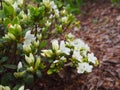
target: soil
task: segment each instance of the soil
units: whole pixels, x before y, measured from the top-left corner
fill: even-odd
[[[87,0],[86,5],[82,7],[82,15],[77,16],[78,20],[82,21],[81,22],[81,29],[78,31],[71,31],[77,36],[75,37],[80,37],[90,46],[92,51],[94,52],[100,63],[99,66],[94,68],[93,72],[90,73],[86,75],[76,75],[69,66],[69,68],[66,68],[67,72],[68,73],[62,72],[63,76],[59,75],[51,75],[46,77],[46,75],[43,75],[42,79],[40,82],[34,83],[36,84],[33,90],[120,90],[120,8],[115,7],[114,8],[110,2],[110,0],[97,0],[93,2],[91,2],[88,0]]]

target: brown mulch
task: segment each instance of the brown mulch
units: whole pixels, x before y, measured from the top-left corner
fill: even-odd
[[[70,74],[74,74],[74,72],[67,70],[69,71],[64,78],[64,80],[62,79],[57,75],[48,76],[46,79],[43,75],[43,79],[41,83],[37,84],[35,89],[34,90],[76,90],[120,90],[120,9],[118,8],[112,7],[109,1],[111,0],[97,0],[94,2],[87,2],[87,3],[83,8],[83,13],[80,17],[79,15],[78,18],[81,22],[81,30],[76,32],[74,30],[73,32],[77,37],[81,37],[87,43],[88,43],[91,48],[91,49],[95,54],[99,60],[100,64],[98,67],[94,68],[93,72],[85,76],[86,75],[76,75],[76,77],[75,77]]]

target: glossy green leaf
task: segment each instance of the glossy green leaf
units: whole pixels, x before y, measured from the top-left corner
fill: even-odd
[[[44,40],[40,43],[39,48],[41,49],[45,48],[47,44],[47,42],[48,41]]]
[[[6,64],[2,66],[6,67],[4,68],[13,69],[17,69],[17,66],[15,65]]]
[[[5,16],[11,16],[12,15],[13,17],[14,12],[14,8],[9,4],[8,6],[6,3],[3,3],[3,8]]]
[[[36,74],[40,79],[42,76],[42,74],[40,70],[38,70],[37,69]]]
[[[34,76],[31,74],[26,74],[24,77],[24,81],[26,84],[30,84],[33,83],[34,79]]]

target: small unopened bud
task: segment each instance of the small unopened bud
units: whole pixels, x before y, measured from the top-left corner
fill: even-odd
[[[32,67],[28,67],[27,70],[27,71],[32,72],[34,72],[34,68],[31,66]]]
[[[28,64],[30,65],[34,64],[34,57],[32,53],[31,54],[30,52],[29,57],[25,55],[25,59]]]
[[[42,56],[47,57],[52,57],[53,53],[52,50],[42,50],[43,53],[41,53]]]
[[[15,31],[16,29],[18,33],[21,33],[22,31],[22,29],[20,25],[19,24],[15,24],[14,27],[15,27]]]
[[[22,62],[19,62],[18,65],[18,69],[17,67],[18,71],[22,68]]]
[[[16,38],[13,34],[8,32],[9,33],[4,35],[6,36],[3,38],[11,40],[16,40]]]
[[[10,22],[7,26],[9,28],[13,28],[13,26]]]
[[[42,59],[38,56],[36,59],[35,68],[37,69],[39,67],[41,60]]]
[[[40,43],[38,39],[37,41],[34,41],[33,44],[35,47],[36,49],[38,47]]]
[[[27,53],[30,53],[31,52],[31,48],[30,45],[23,45],[23,51]]]
[[[42,34],[37,34],[37,39],[40,40],[42,39]]]

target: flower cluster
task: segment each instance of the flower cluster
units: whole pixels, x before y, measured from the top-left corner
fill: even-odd
[[[97,65],[98,63],[97,59],[94,55],[93,53],[90,53],[90,49],[88,45],[83,42],[83,40],[79,39],[74,39],[74,34],[73,36],[70,32],[67,36],[66,41],[62,40],[61,42],[60,40],[60,46],[58,41],[59,40],[55,39],[51,41],[52,45],[52,49],[44,50],[43,49],[41,55],[49,59],[53,59],[53,63],[52,63],[50,68],[52,68],[48,71],[49,73],[55,72],[59,72],[59,70],[61,70],[64,66],[65,63],[70,63],[71,61],[71,66],[76,66],[78,74],[79,73],[91,72],[93,67],[93,65]],[[55,69],[59,68],[58,69],[58,70]],[[50,71],[51,69],[51,72]]]

